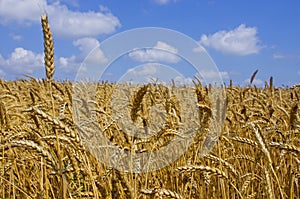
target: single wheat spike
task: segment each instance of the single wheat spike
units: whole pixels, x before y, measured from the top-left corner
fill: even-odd
[[[248,175],[243,183],[241,190],[241,193],[247,192],[246,191],[249,186],[251,182],[255,177],[252,176],[254,175]]]
[[[141,192],[142,194],[147,195],[151,195],[155,197],[156,198],[160,198],[165,197],[173,199],[183,199],[184,197],[175,192],[162,188],[152,188],[150,189],[142,189]]]
[[[293,152],[300,154],[300,149],[297,147],[293,145],[289,144],[282,143],[278,142],[271,142],[270,141],[269,146],[282,149]]]
[[[235,177],[239,177],[239,175],[237,171],[235,169],[233,165],[218,157],[210,154],[206,154],[208,155],[204,155],[204,157],[211,160],[218,161],[224,165]]]
[[[9,143],[11,147],[15,147],[28,148],[32,149],[36,151],[42,155],[44,157],[48,159],[51,163],[55,170],[57,170],[57,164],[51,153],[48,151],[43,147],[39,145],[33,141],[29,140],[14,140]]]
[[[35,114],[39,116],[46,121],[53,124],[58,128],[64,130],[65,133],[72,138],[75,138],[77,143],[79,141],[76,136],[75,132],[67,126],[61,121],[49,115],[43,111],[41,110],[37,107],[33,107],[26,110],[27,111],[31,111],[35,113]]]
[[[255,71],[252,75],[250,79],[250,83],[251,85],[253,81],[258,71],[259,70],[255,70]]]
[[[215,175],[221,178],[226,179],[229,183],[236,191],[240,197],[241,198],[243,198],[240,192],[230,180],[226,174],[221,170],[217,168],[208,166],[198,165],[200,166],[194,165],[185,165],[187,166],[177,167],[176,170],[181,173],[186,173],[195,172],[199,171],[203,173],[204,171],[207,174]]]
[[[48,18],[46,14],[43,14],[41,18],[42,27],[43,31],[44,39],[44,62],[46,71],[46,75],[48,80],[51,80],[53,76],[55,71],[54,60],[54,47],[52,35],[48,21]]]
[[[207,172],[211,174],[214,174],[220,177],[222,177],[226,179],[228,179],[228,177],[224,172],[217,168],[206,166],[199,165],[201,166],[193,165],[186,165],[188,166],[177,167],[176,170],[182,173],[185,172],[194,172],[198,171],[203,172]]]
[[[273,77],[271,75],[270,80],[270,84],[269,82],[270,90],[272,90],[273,86]]]
[[[256,147],[258,147],[257,141],[256,143],[254,140],[253,140],[243,137],[239,137],[235,136],[237,137],[229,137],[230,139],[235,141],[243,143]]]

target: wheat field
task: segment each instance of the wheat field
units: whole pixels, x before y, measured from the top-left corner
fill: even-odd
[[[210,95],[213,91],[210,86],[203,86],[200,80],[196,78],[193,86],[176,86],[168,87],[153,83],[142,86],[125,85],[103,82],[98,82],[91,85],[82,82],[79,87],[74,87],[74,83],[67,81],[54,81],[53,76],[55,71],[52,35],[46,16],[42,16],[44,39],[46,79],[38,80],[33,77],[11,81],[0,80],[0,198],[138,198],[142,199],[153,198],[281,198],[300,198],[300,121],[299,117],[300,93],[300,85],[287,88],[274,88],[272,77],[262,89],[255,86],[238,87],[231,84],[224,89],[226,93],[226,110],[220,110],[224,124],[218,133],[220,136],[212,150],[208,153],[201,154],[207,136],[211,136],[209,132],[213,110]],[[180,120],[188,114],[196,115],[197,119],[193,122],[198,125],[193,141],[179,158],[159,169],[138,173],[122,171],[101,162],[85,144],[90,140],[85,140],[81,133],[90,131],[76,122],[76,117],[84,118],[85,121],[92,121],[101,135],[118,147],[135,153],[152,152],[160,149],[179,135],[178,128],[188,124]],[[114,90],[121,88],[127,95],[128,105],[124,107],[132,121],[147,128],[156,116],[151,107],[164,110],[165,120],[162,126],[155,135],[145,140],[126,134],[113,118],[116,107],[112,107],[112,100],[122,98]],[[186,92],[192,93],[198,105],[193,109],[188,109],[183,103]],[[78,89],[82,96],[89,96],[93,90],[93,99],[89,101],[74,95],[74,89]],[[256,72],[252,75],[251,84],[255,76]],[[94,109],[88,109],[90,103]]]

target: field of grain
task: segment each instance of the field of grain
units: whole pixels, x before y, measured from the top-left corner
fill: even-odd
[[[142,199],[153,198],[193,198],[197,199],[212,198],[300,198],[300,131],[299,107],[300,103],[300,86],[296,85],[288,88],[274,88],[272,77],[262,89],[251,85],[244,87],[238,87],[231,84],[224,89],[226,97],[214,99],[215,90],[210,86],[203,86],[196,77],[193,86],[179,86],[173,85],[169,87],[154,83],[140,86],[136,85],[115,84],[103,82],[95,83],[80,83],[76,85],[68,81],[60,82],[53,79],[55,69],[52,36],[46,16],[42,16],[42,21],[44,36],[46,79],[37,80],[33,77],[11,81],[0,80],[0,198],[138,198]],[[172,140],[183,137],[178,129],[187,129],[192,125],[196,125],[192,141],[175,161],[167,162],[170,154],[166,153],[161,158],[162,163],[168,162],[164,167],[146,172],[131,172],[136,168],[130,168],[130,158],[128,158],[129,165],[118,165],[110,166],[101,160],[105,155],[96,156],[94,150],[102,139],[108,140],[115,146],[132,154],[145,153],[154,153],[160,150]],[[130,120],[146,131],[149,126],[157,132],[146,139],[123,132],[129,126],[129,120],[123,121],[121,115],[117,122],[118,110],[125,112]],[[215,131],[210,131],[210,127],[215,120],[224,121],[224,125],[214,127]],[[188,98],[193,98],[196,103],[194,107],[187,104]],[[219,106],[219,102],[225,102],[226,110]],[[178,153],[177,147],[171,153]],[[253,75],[250,82],[255,78],[256,71]],[[124,107],[122,100],[128,102]],[[211,150],[204,151],[215,144]],[[187,115],[194,116],[191,120]],[[162,113],[164,119],[159,119]]]
[[[198,156],[210,122],[209,118],[211,113],[210,104],[208,97],[209,89],[197,82],[194,87],[184,89],[193,89],[199,105],[198,110],[194,110],[199,116],[199,128],[195,138],[188,149],[180,158],[169,165],[159,170],[142,173],[122,172],[101,163],[82,145],[82,141],[75,123],[72,105],[76,100],[72,99],[72,84],[68,82],[59,82],[44,80],[38,81],[33,78],[29,80],[20,80],[11,82],[0,80],[0,198],[158,198],[162,197],[173,198],[300,198],[300,192],[299,179],[300,175],[299,102],[300,90],[296,87],[283,89],[271,87],[266,84],[265,88],[248,87],[242,88],[231,86],[226,88],[227,102],[227,110],[224,125],[220,138],[211,152],[203,157]],[[112,113],[110,103],[116,84],[98,83],[93,103],[98,111],[91,115],[89,119],[96,122],[106,138],[120,147],[131,150],[136,146],[136,150],[149,150],[155,147],[159,148],[166,142],[173,138],[175,133],[165,133],[171,131],[176,131],[176,118],[168,118],[162,133],[156,135],[150,143],[137,146],[133,141],[134,136],[129,136],[118,129],[117,124],[108,120]],[[147,102],[147,94],[154,92],[153,88],[158,87],[163,94],[163,86],[154,85],[133,88],[131,95],[130,111],[133,117],[142,117],[146,113],[139,110],[142,104]],[[180,104],[174,102],[169,108],[178,112],[177,117],[184,114],[185,110],[181,108]]]

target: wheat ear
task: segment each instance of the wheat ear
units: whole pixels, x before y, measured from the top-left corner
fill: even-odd
[[[154,198],[160,198],[165,197],[173,199],[184,199],[184,197],[175,192],[162,188],[152,188],[150,189],[143,189],[142,188],[141,193],[145,195],[151,195],[156,197]]]
[[[176,169],[178,172],[183,173],[197,172],[198,171],[203,172],[207,172],[209,174],[215,175],[219,177],[227,180],[231,186],[235,189],[237,193],[240,197],[241,198],[243,198],[241,194],[237,188],[235,186],[230,180],[226,174],[221,170],[217,168],[208,166],[199,165],[185,165],[187,166],[177,167]]]
[[[237,172],[233,166],[233,165],[218,157],[210,154],[206,154],[208,155],[204,155],[204,157],[211,160],[218,161],[230,171],[236,178],[239,177],[239,173]]]
[[[41,17],[41,20],[44,38],[44,61],[46,72],[46,76],[48,80],[52,80],[54,73],[55,69],[54,62],[54,47],[52,35],[48,21],[48,19],[47,15],[43,14]]]

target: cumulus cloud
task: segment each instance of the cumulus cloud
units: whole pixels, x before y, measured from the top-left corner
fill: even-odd
[[[202,52],[206,52],[205,48],[201,45],[198,46],[192,50],[193,52],[202,53]]]
[[[160,62],[173,63],[177,63],[181,60],[180,59],[176,54],[178,53],[178,50],[172,46],[168,45],[168,44],[161,41],[158,41],[154,47],[153,48],[145,49],[135,49],[131,52],[130,52],[128,56],[135,61],[142,62]]]
[[[193,81],[194,77],[184,75],[170,66],[158,63],[147,63],[142,65],[141,65],[128,69],[126,73],[120,78],[120,82],[129,82],[134,84],[137,83],[137,84],[150,83],[154,81],[156,81],[163,84],[171,84],[173,79],[176,85],[193,85]]]
[[[152,64],[147,64],[141,67],[137,68],[131,68],[127,70],[127,73],[130,73],[130,75],[135,76],[145,76],[154,75],[158,70],[159,64],[155,63],[150,63]]]
[[[94,38],[90,37],[84,37],[86,38],[81,38],[74,41],[73,44],[76,48],[77,47],[80,52],[77,56],[73,55],[69,57],[60,57],[59,60],[59,66],[63,69],[68,72],[76,70],[84,60],[86,64],[87,63],[106,63],[108,60],[105,56],[102,50],[99,48],[100,44],[98,40]]]
[[[205,70],[201,70],[200,72],[201,73],[196,75],[200,77],[203,81],[207,80],[206,81],[214,82],[214,80],[219,80],[220,76],[223,80],[225,79],[229,79],[229,75],[228,72],[224,71],[220,71],[218,72],[210,70],[209,71]]]
[[[146,64],[128,69],[126,72],[120,79],[121,82],[130,82],[134,84],[140,84],[153,82],[153,80],[157,79],[157,74],[159,74],[159,70],[160,64],[156,63],[148,63]]]
[[[73,72],[77,70],[82,62],[85,61],[91,63],[105,63],[107,60],[100,48],[95,48],[99,45],[99,41],[90,37],[78,39],[73,42],[73,45],[78,48],[80,54],[74,55],[69,56],[71,57],[57,57],[57,66],[66,72]],[[30,50],[19,47],[14,49],[14,51],[5,59],[0,53],[0,68],[2,68],[2,71],[9,71],[13,74],[17,75],[28,74],[32,74],[38,69],[44,66],[44,57],[43,53],[36,53]],[[94,49],[93,53],[86,59],[85,59],[93,49]]]
[[[72,73],[76,71],[80,66],[83,61],[88,64],[99,63],[105,63],[108,61],[104,54],[99,47],[99,42],[97,39],[90,37],[81,38],[74,41],[73,44],[79,51],[79,53],[75,55],[71,55],[70,57],[58,57],[56,61],[57,65],[56,66],[63,71],[68,73]],[[14,49],[14,51],[5,59],[0,53],[0,71],[1,69],[0,77],[4,75],[4,72],[18,76],[24,74],[33,74],[37,70],[44,67],[44,53],[36,53],[30,50],[25,49],[20,47]],[[92,51],[94,53],[89,53]]]
[[[49,16],[51,19],[53,31],[62,36],[75,37],[95,36],[102,34],[108,34],[114,32],[116,28],[120,26],[120,23],[117,17],[113,16],[111,13],[93,12],[92,11],[86,12],[76,12],[69,10],[66,6],[62,5],[54,5],[48,7]]]
[[[57,66],[66,72],[71,72],[77,69],[80,65],[80,64],[77,60],[76,56],[74,55],[73,55],[69,57],[61,57],[58,59],[59,65]]]
[[[83,12],[70,10],[66,5],[63,5],[58,2],[53,3],[49,5],[46,0],[36,1],[30,1],[8,0],[2,0],[0,3],[0,22],[4,24],[8,23],[12,21],[17,21],[21,23],[29,24],[34,23],[40,23],[40,19],[41,15],[45,10],[49,16],[49,20],[51,28],[55,35],[65,37],[71,37],[76,38],[90,36],[94,36],[102,34],[108,34],[114,32],[120,25],[119,19],[112,14],[109,10],[104,10],[101,6],[97,12],[93,11]]]
[[[81,53],[81,55],[79,55],[83,58],[86,58],[87,54],[88,56],[89,54],[88,61],[95,63],[105,63],[108,61],[103,52],[99,47],[100,45],[99,41],[97,39],[89,37],[85,37],[87,38],[82,38],[77,40],[73,42],[73,45],[79,49]],[[93,49],[93,53],[92,51]]]
[[[229,31],[222,30],[215,33],[211,35],[205,35],[205,34],[201,36],[200,43],[204,46],[213,48],[218,51],[229,54],[244,56],[245,55],[256,54],[265,46],[262,46],[257,35],[257,28],[255,27],[246,27],[246,25],[242,24],[241,25],[234,29]]]
[[[79,0],[59,0],[60,2],[65,4],[68,5],[72,6],[73,7],[77,7],[77,9],[80,5],[79,4]],[[57,0],[46,0],[49,2],[57,2]]]
[[[174,79],[175,84],[178,85],[193,85],[193,78],[190,77],[176,76]]]
[[[0,12],[1,22],[4,23],[15,20],[21,22],[28,22],[26,23],[35,22],[39,22],[41,14],[41,10],[39,7],[39,3],[38,5],[36,1],[29,1],[9,0],[1,0],[0,3]],[[41,3],[46,5],[47,4],[45,0],[42,0]]]
[[[1,55],[0,58],[0,66],[4,69],[10,71],[11,71],[15,74],[31,74],[37,69],[41,67],[43,67],[43,54],[39,54],[19,47],[14,49],[14,50],[7,59],[4,59]]]
[[[159,82],[170,83],[172,79],[181,80],[181,82],[186,79],[178,72],[171,67],[169,67],[169,66],[157,63],[149,63],[128,69],[121,79],[121,81],[129,81],[133,83],[146,83],[153,82],[153,80],[158,80]]]

